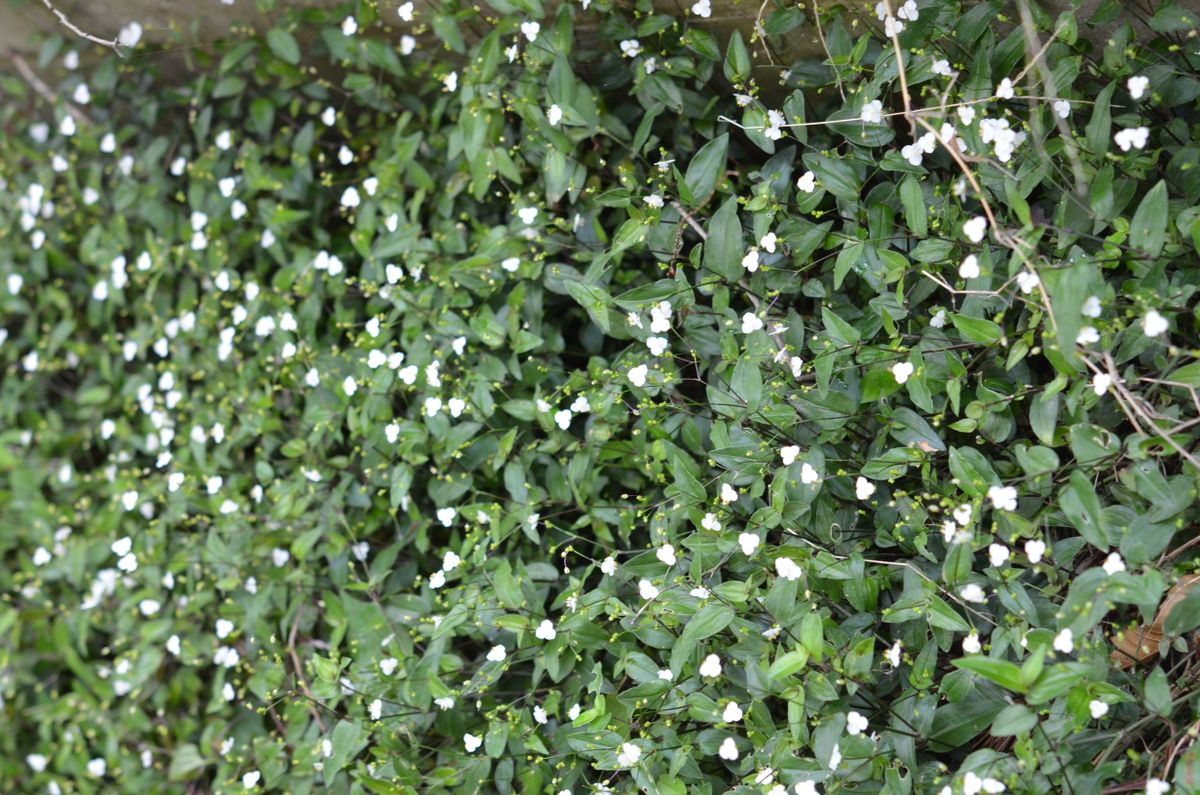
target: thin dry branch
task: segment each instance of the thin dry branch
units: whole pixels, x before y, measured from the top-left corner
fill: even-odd
[[[120,57],[124,56],[116,40],[109,40],[100,38],[81,29],[73,23],[64,13],[59,10],[48,0],[42,0],[44,6],[57,17],[62,25],[80,37],[84,39],[111,49]]]
[[[41,98],[52,105],[61,100],[65,109],[79,124],[91,124],[91,119],[78,107],[55,94],[40,78],[24,58],[16,52],[10,50],[6,53],[20,75]]]

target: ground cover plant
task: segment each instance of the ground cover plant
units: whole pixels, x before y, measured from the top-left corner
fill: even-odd
[[[7,792],[945,793],[1194,791],[1200,771],[1196,508],[1200,423],[1200,92],[1197,14],[1182,3],[1102,3],[1092,19],[999,2],[764,3],[753,36],[722,41],[705,27],[709,0],[668,15],[646,3],[488,0],[488,4],[348,5],[336,11],[280,11],[272,29],[181,52],[129,23],[103,58],[62,36],[0,82],[0,412],[0,705],[0,783]],[[778,65],[775,47],[818,26],[822,56]]]

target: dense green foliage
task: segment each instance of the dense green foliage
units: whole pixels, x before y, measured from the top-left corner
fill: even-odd
[[[1200,596],[1184,595],[1196,567],[1200,357],[1200,63],[1194,14],[1175,2],[1127,12],[1109,1],[1095,21],[1121,23],[1094,45],[1082,20],[1030,8],[948,0],[822,7],[823,58],[773,68],[769,45],[814,31],[811,8],[769,2],[759,16],[766,40],[721,42],[704,28],[705,0],[678,18],[627,4],[493,0],[416,9],[366,6],[285,16],[263,36],[190,51],[188,64],[126,30],[127,53],[77,65],[58,39],[32,64],[59,98],[51,107],[17,74],[1,78],[0,342],[0,705],[0,786],[6,792],[660,793],[1033,793],[1188,790],[1199,774],[1200,676],[1189,634],[1200,625]]]

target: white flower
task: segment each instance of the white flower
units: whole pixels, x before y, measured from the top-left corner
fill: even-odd
[[[982,588],[976,583],[969,583],[959,590],[960,597],[967,602],[981,604],[986,602],[986,595]]]
[[[553,622],[548,619],[544,619],[535,630],[535,637],[541,640],[548,641],[555,639],[557,632]]]
[[[901,641],[897,640],[884,654],[892,668],[897,668],[901,665],[902,645]]]
[[[830,756],[829,767],[831,770],[835,770],[840,766],[842,759],[842,755],[840,751],[840,744],[835,743]]]
[[[991,486],[987,492],[987,496],[996,510],[1015,511],[1018,505],[1017,500],[1018,493],[1015,487],[1007,486]]]
[[[982,779],[981,785],[985,793],[989,795],[998,795],[1006,790],[1006,786],[1001,781],[990,777]]]
[[[1143,125],[1139,127],[1123,129],[1114,134],[1114,141],[1122,151],[1129,151],[1131,148],[1140,150],[1144,148],[1148,141],[1149,129]]]
[[[455,702],[452,697],[439,697],[434,699],[434,703],[443,711],[453,708]]]
[[[987,225],[987,219],[982,216],[976,216],[963,224],[962,230],[965,236],[973,243],[978,243],[982,241],[986,233]]]
[[[1029,294],[1039,285],[1040,281],[1039,277],[1035,273],[1025,270],[1017,274],[1016,278],[1019,288],[1023,294]]]
[[[353,36],[357,33],[358,25],[353,16],[347,16],[341,24],[342,34],[348,37]]]
[[[697,0],[691,7],[691,12],[696,15],[703,18],[707,18],[711,16],[711,5],[710,0]]]
[[[621,745],[616,762],[623,767],[631,767],[637,764],[641,756],[642,751],[640,747],[632,743],[626,742]]]
[[[1112,375],[1105,373],[1098,373],[1093,377],[1092,388],[1096,395],[1101,396],[1105,394],[1110,387],[1113,381]]]
[[[906,145],[901,148],[901,154],[912,166],[921,166],[923,159],[923,154],[922,149],[919,144],[915,143]]]
[[[1126,570],[1126,566],[1121,556],[1118,552],[1112,552],[1107,557],[1102,566],[1103,570],[1110,576]]]
[[[930,325],[931,327],[940,329],[944,327],[947,319],[946,311],[942,308],[938,308],[934,315],[930,320]]]
[[[486,659],[493,662],[500,662],[504,660],[507,655],[505,646],[501,644],[492,647],[486,656]]]
[[[811,171],[807,171],[797,179],[797,188],[804,193],[813,193],[816,187],[815,180],[815,174]]]
[[[105,759],[97,757],[92,759],[87,762],[86,767],[88,772],[92,777],[99,778],[104,776],[107,771],[107,765]]]
[[[720,676],[722,672],[722,664],[718,655],[709,653],[703,661],[698,670],[700,676],[708,678],[715,678]]]
[[[444,86],[444,91],[452,93],[458,88],[458,76],[456,71],[453,71],[441,78]]]
[[[753,313],[747,312],[742,317],[742,322],[741,329],[743,334],[749,334],[755,331],[762,329],[764,325],[763,321]]]
[[[528,21],[521,23],[520,28],[521,32],[529,42],[535,41],[540,31],[540,24],[536,21]]]
[[[919,16],[918,9],[915,0],[905,0],[899,7],[895,13],[898,18],[910,21],[916,21]]]
[[[142,37],[143,28],[137,21],[129,23],[120,29],[117,40],[120,45],[131,48],[135,47]]]
[[[410,0],[400,5],[397,10],[399,16],[403,21],[410,22],[413,20],[414,14],[414,3]]]
[[[1008,547],[1002,544],[996,543],[991,543],[988,548],[989,556],[989,561],[992,566],[998,568],[1008,561],[1010,555],[1010,551]]]
[[[282,567],[287,564],[290,559],[290,554],[287,550],[280,548],[274,548],[272,551],[272,556],[273,564],[277,567]]]
[[[617,568],[617,564],[615,558],[610,556],[601,561],[600,568],[603,574],[611,576],[615,574]]]
[[[858,476],[855,484],[856,496],[859,500],[867,500],[875,493],[876,487],[873,483],[864,477]]]
[[[1156,337],[1168,331],[1169,327],[1169,323],[1167,319],[1156,310],[1151,309],[1142,320],[1142,324],[1145,335],[1149,337]]]
[[[669,339],[659,336],[653,336],[646,339],[646,344],[651,354],[657,357],[662,356],[669,346]]]
[[[846,727],[847,733],[851,736],[856,736],[866,731],[868,727],[868,719],[856,711],[852,711],[847,714],[846,723]]]
[[[1081,314],[1086,317],[1091,318],[1098,318],[1102,313],[1102,307],[1099,297],[1092,295],[1087,298],[1081,307]]]
[[[997,87],[995,93],[996,96],[1001,99],[1012,99],[1014,95],[1014,86],[1010,78],[1004,78]]]
[[[706,513],[701,522],[701,527],[712,532],[719,532],[721,529],[721,524],[717,519],[715,513]]]
[[[885,35],[889,37],[898,36],[904,29],[904,24],[896,19],[897,18],[888,15],[884,21],[884,27]]]
[[[720,498],[723,504],[727,504],[735,502],[738,500],[738,493],[729,483],[722,483],[720,491]]]
[[[1064,99],[1059,99],[1054,102],[1052,106],[1055,113],[1061,118],[1067,118],[1070,114],[1071,110],[1071,106],[1070,102]]]
[[[652,584],[648,579],[641,579],[639,582],[639,594],[641,598],[648,601],[656,598],[660,593],[659,589]]]
[[[662,544],[656,551],[656,557],[663,563],[668,566],[674,566],[677,561],[676,553],[674,547],[670,544]]]
[[[880,123],[882,120],[882,102],[878,98],[864,104],[861,116],[862,121],[866,123]]]
[[[620,48],[624,56],[629,58],[633,58],[637,56],[641,50],[640,42],[636,39],[627,39],[620,42]]]
[[[780,557],[775,559],[775,566],[778,576],[788,581],[795,581],[799,579],[802,573],[802,568],[789,557]]]
[[[801,357],[795,356],[790,358],[789,365],[791,372],[794,378],[800,378],[802,371],[803,361]]]
[[[739,752],[736,743],[732,737],[726,737],[718,751],[718,755],[723,759],[730,761],[738,760]]]
[[[340,200],[340,204],[344,207],[351,209],[358,207],[361,201],[359,193],[355,187],[351,186],[345,189],[342,194]]]
[[[898,384],[905,384],[914,371],[914,365],[910,362],[896,362],[890,369]]]
[[[977,654],[981,652],[982,646],[978,633],[972,630],[962,641],[962,649],[965,654]]]
[[[748,272],[752,273],[756,272],[759,266],[759,254],[758,249],[752,247],[744,256],[741,261],[742,267]]]
[[[656,194],[650,194],[643,198],[644,203],[649,206],[656,209],[661,209],[664,205],[664,199],[660,196]]]
[[[214,142],[218,149],[225,151],[231,148],[233,144],[233,138],[231,130],[222,130],[216,137]]]
[[[1052,643],[1054,650],[1066,654],[1072,653],[1074,649],[1074,642],[1073,633],[1070,628],[1065,628],[1055,635]]]
[[[647,365],[643,364],[634,367],[629,370],[627,374],[628,379],[633,386],[641,387],[645,385],[648,371]]]
[[[1098,330],[1094,327],[1089,325],[1085,325],[1080,328],[1076,338],[1076,345],[1085,346],[1098,342],[1100,337]]]
[[[242,777],[242,783],[244,788],[251,789],[257,785],[261,778],[261,773],[257,770],[246,772]]]
[[[405,56],[410,55],[413,53],[418,43],[416,38],[407,34],[401,36],[399,49],[401,54]]]
[[[348,397],[354,395],[357,390],[357,383],[352,376],[347,376],[344,380],[342,386],[345,393]]]
[[[52,560],[52,555],[44,546],[38,546],[35,550],[32,556],[32,561],[35,566],[40,567],[45,565]]]
[[[1106,703],[1097,699],[1094,699],[1089,702],[1089,709],[1092,719],[1098,719],[1102,718],[1109,712],[1109,705]]]
[[[817,788],[817,784],[813,781],[802,781],[796,783],[794,786],[794,791],[796,795],[819,795],[819,791]]]
[[[931,66],[932,72],[936,75],[947,76],[951,76],[954,74],[954,70],[950,66],[948,60],[944,59],[938,59],[933,62]]]
[[[739,535],[738,539],[738,543],[743,553],[748,556],[753,556],[760,543],[759,535],[745,532]]]
[[[1031,563],[1035,564],[1039,563],[1042,559],[1046,550],[1046,543],[1040,540],[1035,539],[1026,541],[1024,545],[1024,550],[1026,555]]]
[[[41,754],[28,754],[25,759],[26,763],[34,773],[40,773],[44,771],[48,762],[47,757]]]
[[[122,505],[125,511],[133,511],[137,505],[139,497],[138,492],[131,490],[122,494],[121,499]]]
[[[482,738],[479,737],[470,733],[465,733],[463,736],[463,741],[466,752],[471,753],[475,752],[482,744]]]
[[[806,485],[810,485],[818,482],[820,478],[819,474],[813,466],[808,462],[804,462],[801,468],[800,479],[802,484]]]
[[[1149,778],[1146,782],[1145,791],[1145,795],[1167,795],[1172,786],[1166,781],[1156,778]]]
[[[1135,100],[1140,100],[1144,95],[1149,85],[1149,78],[1139,75],[1135,76],[1131,76],[1127,81],[1126,85],[1130,95]]]
[[[139,609],[143,616],[150,617],[158,613],[161,608],[161,604],[156,600],[147,598],[140,601],[139,604]]]
[[[789,466],[793,464],[800,452],[800,447],[796,445],[791,445],[780,448],[780,455],[784,466]]]

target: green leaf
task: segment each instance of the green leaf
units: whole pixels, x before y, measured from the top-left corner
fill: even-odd
[[[1101,516],[1102,506],[1092,484],[1081,470],[1076,469],[1072,471],[1068,485],[1064,486],[1059,493],[1059,504],[1068,519],[1091,545],[1103,551],[1107,551],[1109,547],[1107,538],[1103,532],[1101,524]]]
[[[731,83],[736,84],[744,82],[750,77],[752,63],[747,49],[740,32],[735,29],[730,36],[726,51],[726,56],[723,70],[725,78]]]
[[[688,165],[685,182],[691,195],[690,205],[697,208],[707,202],[724,173],[729,140],[729,133],[724,133],[705,144],[696,154]]]
[[[1130,245],[1152,257],[1159,256],[1165,243],[1169,220],[1166,180],[1160,180],[1144,197],[1137,209],[1130,223],[1129,237]]]
[[[1144,701],[1147,709],[1165,718],[1169,717],[1172,711],[1172,699],[1168,679],[1166,674],[1161,667],[1156,667],[1146,678],[1144,688]]]
[[[1018,704],[1013,704],[1003,709],[993,720],[990,732],[993,736],[1000,737],[1016,736],[1028,733],[1038,724],[1038,718],[1028,707]]]
[[[805,164],[813,171],[817,178],[826,189],[836,197],[856,202],[860,197],[861,181],[850,163],[843,159],[836,159],[813,153],[806,153],[803,158]]]
[[[993,321],[981,318],[969,317],[955,312],[951,317],[952,322],[966,341],[988,345],[996,344],[1003,337],[1003,329]]]
[[[924,195],[918,179],[913,175],[908,175],[900,184],[900,196],[909,228],[919,237],[925,237],[928,233],[927,210]]]
[[[736,196],[731,196],[722,205],[710,220],[707,229],[707,239],[704,244],[702,261],[705,269],[730,281],[738,281],[742,275],[741,259],[744,253],[743,232],[738,216],[738,204]]]
[[[292,65],[298,65],[301,55],[299,46],[294,36],[286,30],[279,28],[273,28],[267,32],[266,37],[269,48],[275,56]]]
[[[1163,630],[1166,634],[1174,636],[1188,632],[1200,626],[1200,589],[1192,589],[1185,596],[1170,609],[1163,623]]]
[[[952,664],[956,667],[970,671],[1014,692],[1025,693],[1026,687],[1022,681],[1020,669],[1017,665],[1011,662],[981,655],[975,655],[952,660]]]
[[[724,630],[735,618],[735,610],[731,605],[716,603],[709,603],[696,613],[687,624],[672,648],[670,668],[678,675],[684,665],[690,658],[699,641],[706,639]]]
[[[747,354],[738,359],[731,381],[731,387],[735,395],[746,404],[747,411],[752,413],[758,411],[762,403],[763,387],[762,375],[758,364]]]
[[[367,745],[369,740],[360,722],[342,720],[335,726],[331,736],[332,748],[332,755],[324,762],[325,780],[327,784],[332,783],[334,779],[350,760],[357,756]]]

